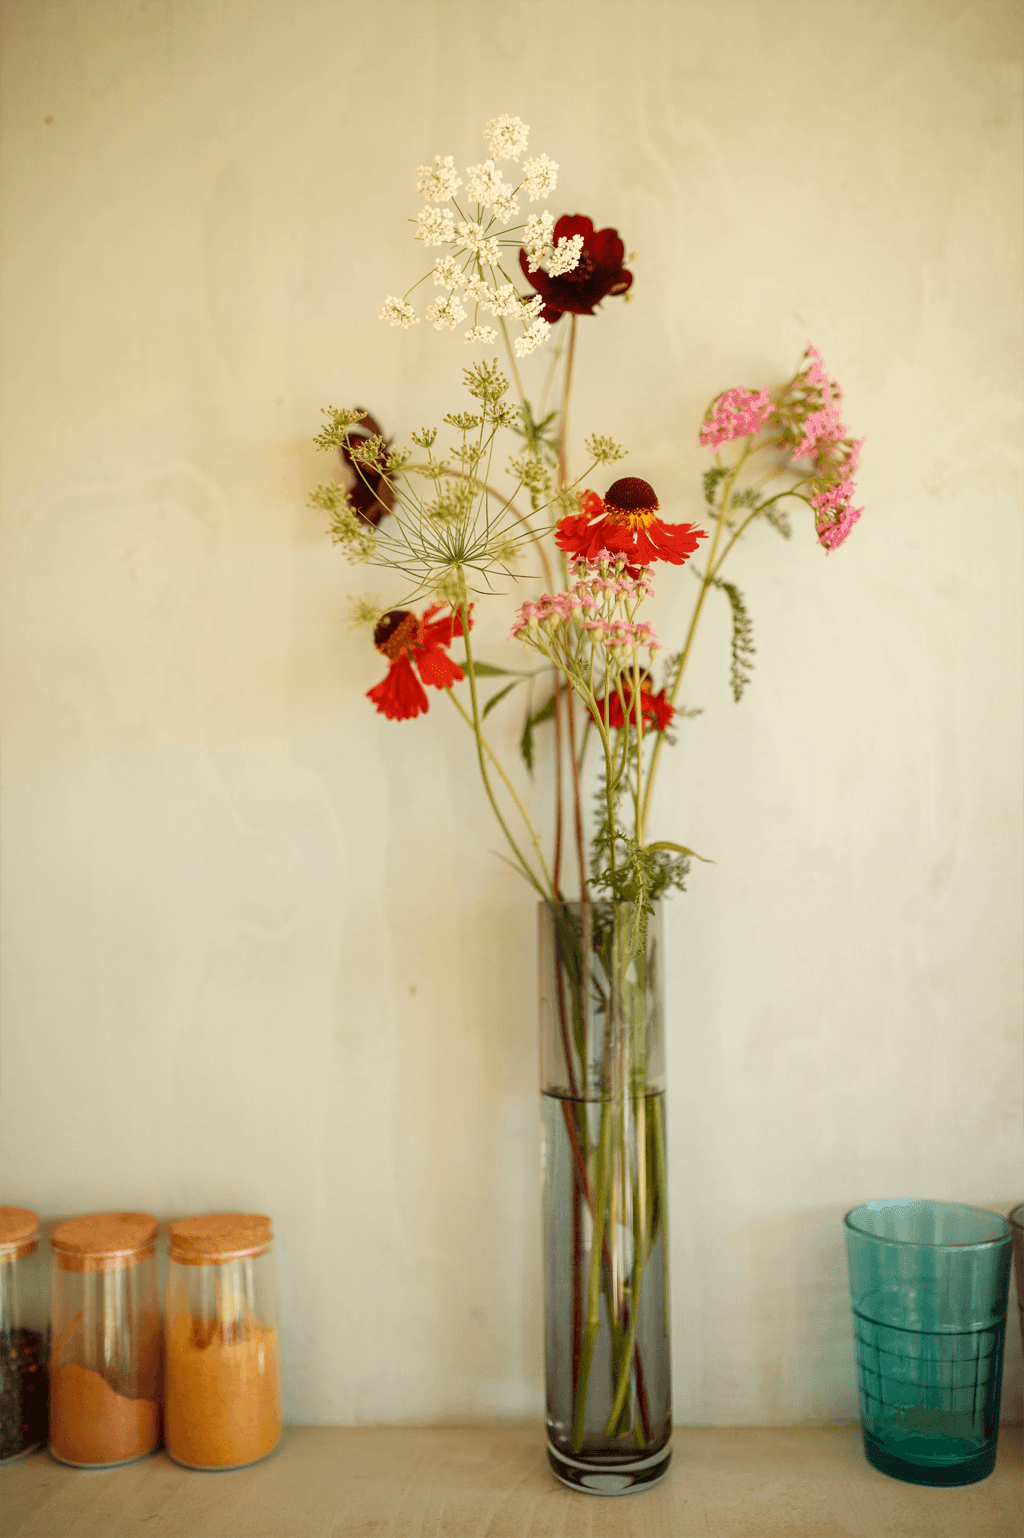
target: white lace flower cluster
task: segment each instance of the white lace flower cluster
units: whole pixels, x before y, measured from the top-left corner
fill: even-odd
[[[520,321],[524,332],[512,342],[516,356],[524,357],[545,343],[552,327],[539,315],[544,303],[539,295],[521,295],[504,269],[502,248],[526,248],[530,273],[542,267],[553,277],[576,269],[584,243],[581,235],[553,242],[554,218],[549,212],[529,216],[524,224],[511,224],[520,212],[520,194],[531,202],[547,199],[556,188],[558,165],[545,154],[525,159],[521,171],[517,168],[527,149],[529,127],[520,119],[506,114],[489,120],[483,130],[489,158],[466,168],[466,181],[457,173],[453,156],[436,156],[433,164],[418,167],[416,189],[426,200],[416,216],[414,238],[429,248],[452,246],[453,251],[437,259],[429,276],[448,293],[427,306],[424,314],[437,330],[457,328],[473,308],[472,323],[464,333],[466,344],[492,345],[497,339],[496,329],[481,322],[480,313]],[[404,297],[388,296],[379,316],[391,324],[409,328],[421,319],[407,299],[410,289]],[[518,165],[510,180],[500,162]],[[464,186],[463,207],[455,198]]]

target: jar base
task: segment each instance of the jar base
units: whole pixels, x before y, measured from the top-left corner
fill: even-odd
[[[973,1454],[956,1458],[948,1462],[925,1463],[901,1457],[864,1430],[863,1441],[865,1454],[869,1462],[882,1473],[905,1482],[922,1485],[945,1487],[968,1485],[987,1478],[994,1469],[996,1454],[996,1440]]]
[[[656,1455],[630,1463],[587,1463],[570,1457],[553,1447],[549,1440],[547,1448],[548,1461],[556,1477],[563,1485],[582,1493],[603,1496],[624,1495],[653,1487],[665,1477],[671,1458],[671,1445],[665,1446]]]
[[[196,1472],[223,1473],[231,1473],[258,1465],[274,1455],[281,1445],[283,1435],[268,1451],[255,1458],[239,1463],[212,1465],[201,1465],[188,1462],[177,1456],[169,1447],[165,1447],[168,1457],[180,1467]]]
[[[21,1461],[45,1446],[45,1442],[40,1440],[24,1447],[17,1452],[6,1455],[0,1458],[0,1469]]]
[[[134,1455],[130,1458],[108,1462],[85,1463],[75,1462],[60,1455],[48,1444],[47,1451],[50,1457],[64,1466],[88,1472],[93,1471],[104,1472],[111,1469],[125,1467],[153,1456],[160,1449],[159,1444],[143,1453]]]

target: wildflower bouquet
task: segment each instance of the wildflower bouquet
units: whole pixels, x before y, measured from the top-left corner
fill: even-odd
[[[595,1469],[664,1471],[671,1422],[667,1366],[645,1376],[643,1355],[667,1341],[667,1233],[655,902],[671,888],[682,888],[694,853],[685,843],[648,837],[653,788],[663,747],[689,712],[678,703],[704,604],[713,589],[723,593],[732,613],[731,684],[737,702],[749,681],[754,648],[745,600],[722,566],[757,520],[791,537],[784,500],[807,506],[819,545],[836,551],[862,513],[852,505],[860,446],[841,421],[841,392],[810,344],[791,378],[773,389],[726,389],[707,406],[698,435],[712,457],[703,478],[703,527],[669,520],[651,483],[637,475],[611,476],[625,450],[603,433],[585,437],[586,464],[570,469],[567,431],[579,322],[610,298],[631,296],[633,278],[619,234],[583,216],[521,211],[554,194],[559,166],[546,155],[527,156],[528,127],[505,115],[485,125],[488,157],[459,176],[451,155],[419,168],[414,240],[442,252],[405,294],[387,296],[381,318],[404,328],[420,323],[411,296],[426,282],[438,291],[423,313],[438,331],[460,329],[471,348],[503,347],[508,377],[496,357],[474,361],[462,371],[469,400],[435,427],[422,427],[398,450],[363,410],[327,408],[317,445],[340,453],[347,480],[318,487],[311,498],[350,560],[390,568],[404,589],[395,607],[360,599],[353,618],[369,625],[388,670],[366,693],[377,710],[392,721],[412,720],[429,710],[428,688],[444,692],[470,733],[482,782],[514,865],[548,906],[551,1028],[544,1087],[562,1108],[553,1112],[549,1161],[567,1172],[567,1211],[546,1211],[550,1255],[572,1239],[564,1270],[551,1272],[548,1305],[549,1450],[560,1478],[586,1487]],[[545,850],[521,790],[484,731],[488,714],[521,702],[520,752],[532,775],[538,731],[551,729],[557,795],[553,849]],[[520,602],[509,632],[526,650],[528,665],[517,669],[485,662],[473,652],[474,609],[480,602],[505,601],[511,584],[540,580],[545,590]],[[653,592],[653,570],[690,564],[697,578],[678,644],[658,666],[662,646],[642,608]],[[538,398],[519,370],[526,357],[546,348],[551,355]],[[566,900],[570,840],[579,902]],[[584,815],[584,786],[596,785],[596,814]],[[573,1315],[563,1331],[558,1298]]]

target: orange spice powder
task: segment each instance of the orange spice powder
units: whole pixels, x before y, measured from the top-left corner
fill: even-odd
[[[165,1440],[169,1452],[180,1462],[199,1468],[218,1468],[244,1465],[266,1456],[277,1444],[282,1433],[276,1331],[251,1317],[241,1320],[212,1323],[205,1328],[185,1313],[176,1317],[166,1337],[165,1374]]]
[[[52,1369],[50,1380],[50,1444],[56,1456],[77,1464],[108,1464],[129,1460],[150,1453],[160,1441],[159,1406],[154,1400],[128,1398],[118,1394],[98,1372],[73,1364]]]

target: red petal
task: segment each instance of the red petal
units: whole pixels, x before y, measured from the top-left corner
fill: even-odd
[[[577,215],[562,215],[554,225],[552,239],[553,244],[557,245],[558,241],[564,238],[571,238],[578,234],[584,236],[584,246],[589,249],[594,231],[593,221],[589,217]]]
[[[464,673],[438,645],[416,650],[415,659],[421,677],[425,683],[438,688],[448,688],[464,678]]]
[[[429,709],[428,699],[413,671],[407,653],[403,650],[391,666],[385,678],[371,690],[367,691],[367,697],[373,701],[378,712],[393,720],[411,719]]]

